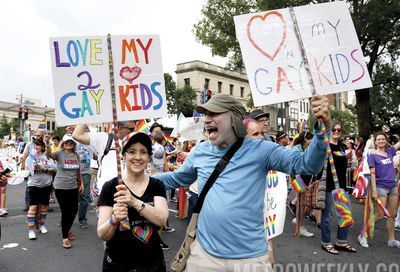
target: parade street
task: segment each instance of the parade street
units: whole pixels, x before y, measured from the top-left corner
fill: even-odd
[[[25,183],[15,186],[7,186],[7,204],[9,216],[0,218],[2,234],[0,244],[0,272],[53,272],[76,271],[101,271],[103,256],[103,246],[97,236],[95,212],[89,211],[88,215],[90,228],[83,230],[76,221],[72,228],[76,236],[76,240],[72,242],[73,247],[69,249],[64,249],[61,244],[61,231],[58,225],[60,214],[58,204],[50,204],[55,211],[49,213],[47,222],[48,234],[38,234],[36,240],[28,240],[28,233],[25,221],[26,213],[22,211],[24,204]],[[376,224],[375,238],[370,244],[370,248],[361,248],[356,239],[356,233],[360,228],[363,206],[353,203],[353,209],[356,225],[349,231],[349,243],[357,248],[358,252],[353,254],[342,252],[338,256],[331,255],[322,250],[320,246],[320,231],[314,227],[314,223],[306,220],[306,227],[316,235],[311,238],[296,238],[293,234],[294,225],[291,221],[293,217],[291,213],[287,211],[285,230],[282,235],[274,239],[276,260],[275,271],[282,271],[394,271],[399,271],[399,250],[385,246],[386,234],[386,229],[383,222]],[[167,267],[181,243],[186,227],[186,221],[175,218],[175,213],[170,212],[170,224],[177,230],[172,233],[163,233],[161,237],[172,249],[164,251]],[[11,243],[18,243],[16,247],[8,248]],[[172,203],[172,209],[176,210],[176,204]],[[396,232],[396,238],[400,239],[400,233]]]

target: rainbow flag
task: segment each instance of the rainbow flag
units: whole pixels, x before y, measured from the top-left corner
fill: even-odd
[[[165,137],[166,141],[170,142],[172,144],[174,140],[174,137],[166,135],[165,133],[164,135],[164,139]]]
[[[135,131],[137,132],[141,132],[148,133],[150,132],[150,127],[149,127],[147,122],[145,122],[147,121],[143,119],[136,121],[136,127]]]
[[[375,217],[374,205],[372,205],[372,199],[370,190],[368,190],[364,209],[364,216],[363,225],[362,227],[361,234],[365,237],[373,238],[374,235]]]
[[[384,207],[380,199],[377,199],[375,200],[379,207],[383,212],[386,217],[390,218],[390,214],[388,210],[387,211],[386,207]]]
[[[47,120],[43,119],[39,122],[38,128],[36,129],[41,130],[46,130],[46,121]]]
[[[291,184],[293,189],[297,192],[305,191],[306,187],[306,186],[303,179],[302,179],[300,175],[298,175],[293,179],[291,179]]]

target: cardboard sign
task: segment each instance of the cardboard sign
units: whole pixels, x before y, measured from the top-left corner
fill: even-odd
[[[280,172],[274,171],[270,171],[266,178],[266,183],[264,205],[264,222],[266,239],[270,239],[279,235],[283,233],[284,226],[286,214],[287,185],[286,176],[285,174]]]
[[[240,44],[255,106],[267,105],[306,98],[311,96],[312,84],[310,76],[306,70],[301,50],[300,42],[296,34],[293,20],[288,9],[275,10],[238,16],[234,17],[236,28],[236,34]],[[300,37],[303,44],[310,68],[312,79],[317,93],[323,95],[372,87],[371,82],[351,17],[345,2],[331,2],[322,4],[294,7],[294,11],[300,32]]]
[[[94,36],[89,37],[73,37],[51,38],[50,43],[53,83],[55,98],[55,107],[56,121],[59,126],[106,122],[112,121],[112,107],[108,61],[108,53],[106,37]]]
[[[110,85],[110,78],[107,41],[106,36],[94,36],[92,37],[73,37],[51,38],[50,42],[54,92],[56,101],[56,121],[59,126],[108,122],[112,122],[112,103]],[[119,121],[161,117],[167,115],[164,81],[162,70],[159,36],[112,36],[113,65],[116,97],[117,118]]]
[[[112,46],[115,84],[116,98],[117,104],[118,120],[134,120],[163,117],[167,115],[167,109],[164,80],[161,57],[161,49],[159,36],[153,35],[136,35],[132,36],[112,36]]]
[[[204,117],[186,117],[181,113],[179,116],[177,123],[174,129],[171,134],[172,137],[177,137],[177,136],[179,132],[180,136],[179,140],[182,142],[188,140],[200,140],[203,138],[204,128]]]

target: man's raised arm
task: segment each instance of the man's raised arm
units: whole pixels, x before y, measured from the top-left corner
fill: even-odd
[[[72,135],[73,139],[77,141],[82,144],[86,145],[90,145],[90,137],[88,133],[87,131],[86,133],[87,127],[88,129],[87,125],[77,125],[74,130],[73,134]]]

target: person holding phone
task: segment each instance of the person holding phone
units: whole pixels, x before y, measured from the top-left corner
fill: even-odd
[[[47,215],[49,202],[49,198],[52,187],[53,174],[55,173],[55,166],[54,164],[45,153],[46,149],[44,141],[40,139],[33,139],[35,154],[33,157],[33,166],[30,170],[30,175],[27,182],[29,198],[29,206],[27,214],[28,236],[29,240],[36,240],[36,235],[35,230],[37,212],[39,212],[39,229],[40,233],[45,234],[48,232],[45,226],[45,222]]]

